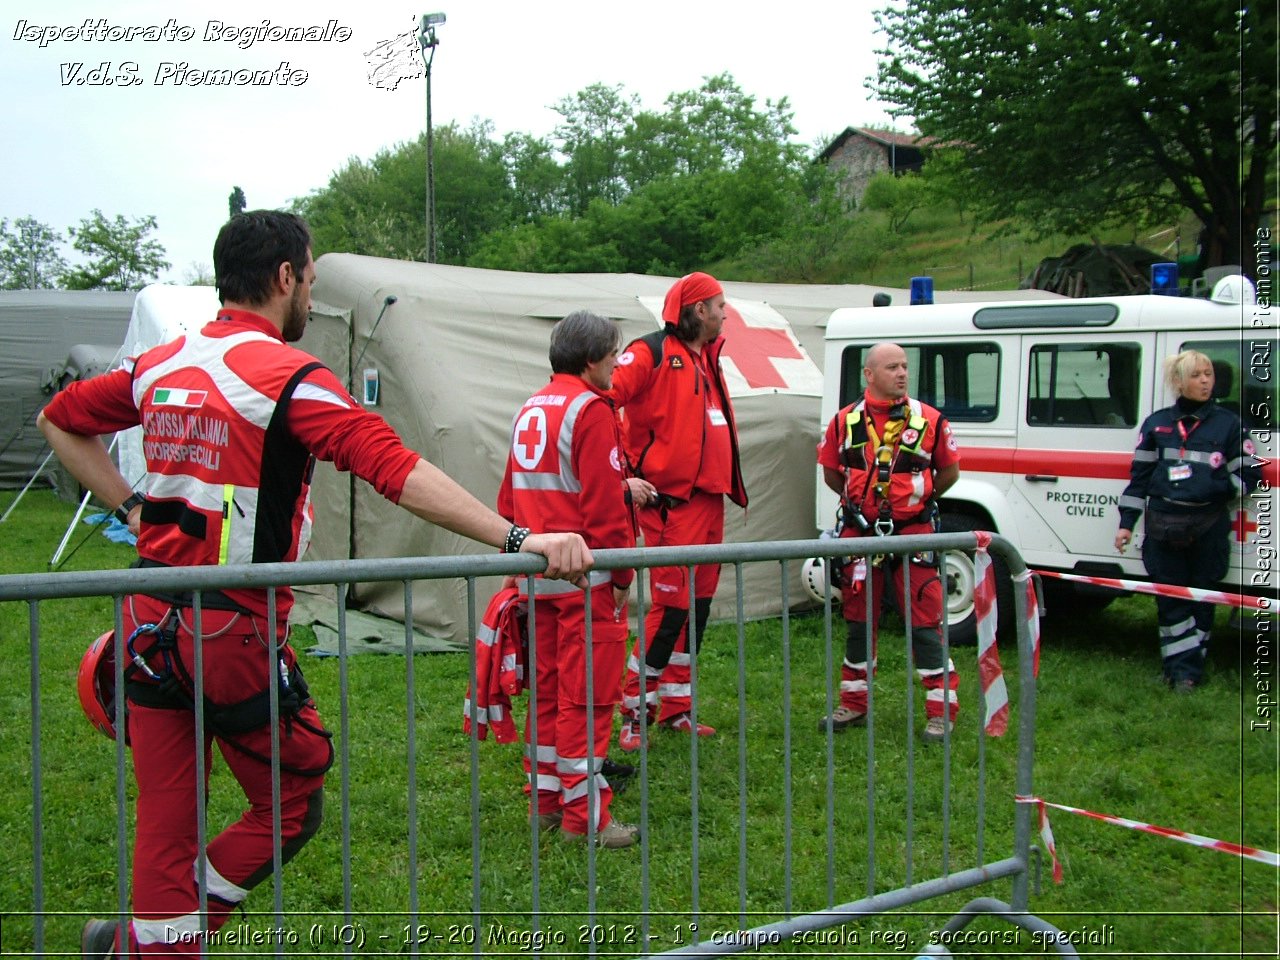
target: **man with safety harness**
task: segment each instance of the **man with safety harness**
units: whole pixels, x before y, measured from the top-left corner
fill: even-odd
[[[646,547],[720,543],[724,533],[724,496],[745,509],[747,502],[732,406],[719,361],[724,342],[725,297],[720,283],[706,273],[692,273],[678,280],[667,292],[662,313],[665,328],[632,342],[619,357],[611,394],[623,412],[625,445],[633,472],[656,487],[657,495],[650,508],[640,511],[639,522]],[[654,567],[650,574],[651,605],[645,621],[643,653],[639,639],[628,662],[624,696],[624,721],[618,738],[622,750],[633,751],[641,746],[640,723],[656,719],[668,729],[709,737],[715,729],[691,717],[690,632],[701,644],[721,569],[717,563],[694,567],[693,622],[690,626],[690,595],[687,567]]]
[[[933,533],[937,500],[959,477],[959,455],[949,424],[937,409],[908,397],[908,365],[905,350],[894,343],[878,343],[867,352],[863,370],[866,386],[864,397],[840,410],[828,425],[816,453],[827,485],[841,496],[841,537],[882,537]],[[839,731],[866,723],[868,674],[866,625],[868,599],[863,590],[870,590],[871,674],[875,670],[876,642],[885,580],[891,580],[898,608],[905,612],[910,604],[914,666],[926,693],[926,742],[942,741],[958,714],[958,674],[943,648],[940,628],[944,595],[935,554],[916,554],[908,558],[888,554],[852,560],[841,576],[843,614],[847,624],[846,654],[842,667],[839,706],[820,722],[819,729]],[[904,560],[909,560],[910,597],[904,597]]]
[[[408,448],[379,416],[361,408],[329,369],[289,344],[303,336],[315,273],[308,226],[290,213],[257,211],[237,215],[220,230],[212,255],[222,309],[205,328],[129,359],[120,369],[72,385],[57,395],[40,416],[40,427],[65,466],[102,501],[115,504],[135,535],[141,566],[167,567],[297,560],[308,544],[311,522],[309,479],[317,457],[358,474],[392,501],[425,519],[504,550],[546,553],[549,575],[583,583],[591,553],[578,534],[535,535],[506,521]],[[282,862],[293,857],[321,825],[323,778],[334,752],[286,639],[292,592],[281,589],[231,589],[191,594],[133,595],[125,598],[127,722],[137,794],[131,923],[89,920],[82,933],[83,956],[198,955],[204,941],[272,870],[274,851],[272,761],[274,733],[278,741],[279,836]],[[214,741],[250,803],[240,818],[208,842],[201,872],[198,841],[197,748],[208,758]],[[114,735],[115,712],[107,706],[115,639],[110,633],[92,644],[82,665],[81,690],[87,713],[104,731]],[[109,457],[99,435],[141,424],[148,477],[146,498],[134,492]],[[204,744],[196,743],[196,665],[202,663]],[[278,727],[270,723],[272,684],[278,695]],[[203,875],[209,913],[201,917],[199,879]]]

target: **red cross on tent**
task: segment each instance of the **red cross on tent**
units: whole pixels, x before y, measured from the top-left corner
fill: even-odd
[[[729,394],[735,398],[759,394],[786,393],[800,396],[821,397],[823,389],[823,374],[797,338],[787,318],[767,302],[733,297],[725,306],[725,318],[721,332],[724,338],[721,363]],[[640,296],[640,300],[661,326],[663,298],[654,296]]]
[[[723,332],[725,341],[722,357],[732,360],[751,388],[787,388],[788,384],[774,363],[774,359],[804,359],[804,354],[800,352],[786,330],[748,325],[738,311],[730,304],[726,304]]]

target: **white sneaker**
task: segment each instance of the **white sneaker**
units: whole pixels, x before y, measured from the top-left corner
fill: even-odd
[[[951,731],[954,727],[954,723],[941,716],[935,716],[928,719],[923,735],[923,741],[931,743],[941,743],[944,739],[945,733]]]
[[[637,825],[621,823],[615,819],[610,821],[606,827],[596,832],[595,843],[598,848],[619,849],[635,845],[639,840],[639,829]],[[587,841],[587,834],[567,831],[561,828],[561,838],[568,842],[578,843]]]
[[[851,726],[863,726],[866,722],[866,714],[857,712],[844,705],[838,705],[830,717],[823,717],[819,724],[818,730],[825,733],[829,726],[835,732],[840,732]]]

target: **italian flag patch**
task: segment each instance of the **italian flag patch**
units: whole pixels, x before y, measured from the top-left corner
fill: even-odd
[[[157,388],[153,394],[152,403],[158,406],[170,406],[196,408],[203,406],[207,396],[207,391],[166,388]]]

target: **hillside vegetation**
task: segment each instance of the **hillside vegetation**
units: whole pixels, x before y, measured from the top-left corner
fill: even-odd
[[[1031,226],[1010,221],[977,226],[947,199],[935,204],[921,203],[895,231],[892,226],[894,211],[862,209],[848,217],[846,233],[822,255],[799,248],[784,250],[766,245],[745,256],[710,265],[710,271],[721,278],[748,281],[879,285],[906,289],[912,276],[933,276],[935,290],[1015,290],[1044,257],[1059,256],[1076,244],[1135,244],[1172,261],[1193,251],[1197,227],[1194,217],[1162,228],[1127,226],[1100,230],[1088,236],[1053,235],[1037,239]]]

